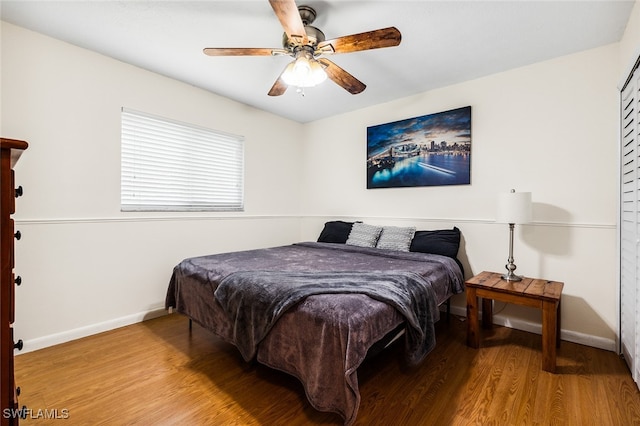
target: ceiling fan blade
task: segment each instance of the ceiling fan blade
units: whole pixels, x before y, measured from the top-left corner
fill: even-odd
[[[352,94],[358,94],[365,90],[366,85],[357,79],[352,75],[331,61],[325,58],[321,58],[317,60],[325,67],[325,71],[330,79],[343,88]]]
[[[268,0],[286,33],[289,38],[299,38],[304,45],[308,42],[307,35],[299,12],[294,0]]]
[[[283,94],[284,94],[288,87],[288,86],[284,81],[282,78],[282,73],[284,73],[284,69],[283,71],[279,76],[268,93],[269,96],[279,96]],[[286,71],[286,66],[285,69]]]
[[[271,56],[279,53],[283,49],[260,48],[206,48],[202,50],[206,55],[211,56]]]
[[[401,41],[401,34],[397,28],[393,27],[390,27],[376,30],[337,38],[330,40],[326,40],[318,44],[316,51],[318,53],[330,54],[333,53],[348,53],[358,51],[382,48],[391,47],[399,45]]]
[[[283,94],[284,94],[288,87],[288,85],[280,78],[278,78],[268,93],[269,96],[279,96]]]

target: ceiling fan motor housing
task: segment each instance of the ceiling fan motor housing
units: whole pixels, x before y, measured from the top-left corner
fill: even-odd
[[[325,36],[323,32],[317,28],[310,25],[315,19],[317,15],[315,10],[311,6],[300,5],[298,9],[308,40],[307,46],[316,47],[317,45],[325,40]],[[293,50],[297,47],[303,46],[297,37],[288,38],[286,31],[283,35],[283,47],[286,49]]]
[[[304,26],[308,40],[307,46],[315,47],[321,42],[325,41],[325,36],[323,32],[317,28],[309,25]],[[302,45],[301,40],[296,37],[289,38],[285,32],[283,35],[283,48],[291,50]]]

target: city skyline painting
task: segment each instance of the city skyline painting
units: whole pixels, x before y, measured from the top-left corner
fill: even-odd
[[[470,184],[471,146],[471,106],[455,109],[369,127],[367,129],[367,189],[384,188],[426,186],[459,185]]]

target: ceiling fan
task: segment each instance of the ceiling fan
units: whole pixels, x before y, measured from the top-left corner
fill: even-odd
[[[314,86],[324,81],[327,77],[352,94],[361,93],[367,86],[349,73],[324,56],[329,55],[397,46],[401,41],[401,33],[394,27],[390,27],[362,33],[326,40],[324,34],[317,28],[310,25],[316,18],[316,11],[307,5],[297,7],[294,0],[268,0],[284,29],[283,48],[206,48],[202,50],[208,56],[268,56],[287,55],[293,57],[294,61],[287,65],[268,93],[269,96],[278,96],[284,94],[288,86],[296,86],[304,95],[303,88]]]

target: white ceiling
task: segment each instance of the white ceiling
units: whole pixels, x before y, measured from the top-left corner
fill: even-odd
[[[353,96],[329,80],[316,87],[306,89],[304,98],[291,88],[282,96],[272,98],[266,94],[291,58],[287,56],[265,57],[208,57],[201,52],[204,47],[281,47],[282,29],[267,0],[201,1],[2,1],[0,15],[3,20],[193,85],[272,113],[303,123],[362,108],[544,60],[616,42],[621,38],[634,5],[634,1],[594,0],[531,1],[527,0],[495,1],[364,1],[298,0],[298,4],[306,4],[316,9],[318,16],[313,25],[322,30],[328,39],[391,26],[397,27],[402,34],[402,43],[396,47],[331,56],[331,60],[367,85],[366,91]]]

